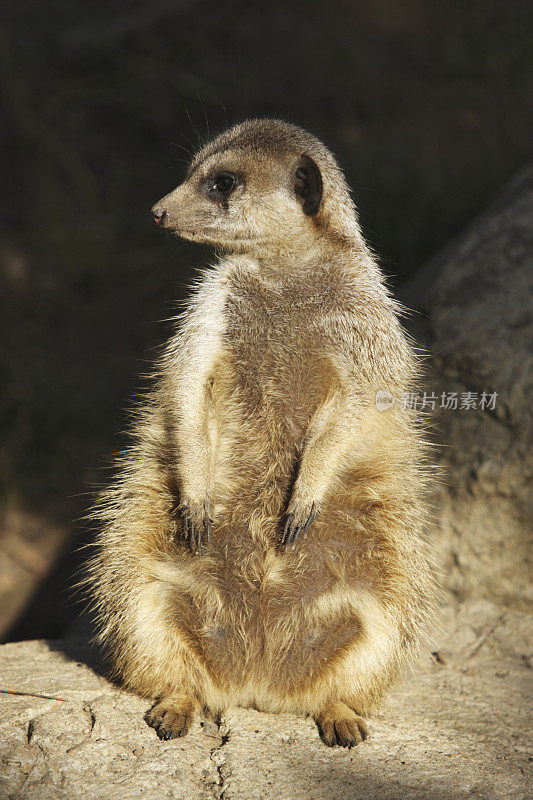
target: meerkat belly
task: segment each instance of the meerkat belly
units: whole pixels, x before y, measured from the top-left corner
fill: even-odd
[[[194,563],[194,580],[188,579],[189,588],[183,587],[176,612],[208,673],[222,686],[232,687],[243,704],[251,703],[265,709],[283,708],[283,694],[302,691],[312,681],[327,677],[328,668],[367,636],[369,626],[376,617],[380,604],[373,591],[371,579],[371,545],[356,537],[349,542],[338,536],[326,544],[322,538],[308,537],[299,550],[286,553],[276,549],[275,541],[250,536],[246,521],[234,519],[232,524],[222,523],[222,530],[214,533],[207,554]],[[259,525],[268,527],[271,523],[264,520]]]
[[[357,589],[348,590],[327,563],[328,557],[322,559],[321,568],[317,568],[312,555],[286,558],[271,548],[226,547],[213,539],[203,571],[199,563],[195,568],[194,585],[175,587],[171,592],[172,607],[180,632],[218,686],[230,687],[242,695],[241,702],[247,703],[246,696],[261,706],[261,697],[281,696],[288,691],[299,691],[307,681],[317,679],[327,671],[328,665],[363,637],[366,623],[364,604],[360,603]]]
[[[270,688],[264,688],[265,696],[272,697],[277,683],[282,693],[290,687],[297,691],[293,676],[304,682],[311,676],[316,676],[362,635],[365,621],[354,594],[349,603],[342,588],[347,583],[344,564],[354,560],[353,548],[367,547],[339,531],[332,539],[317,522],[295,553],[280,552],[276,546],[308,424],[337,379],[320,337],[298,323],[298,313],[290,314],[290,308],[267,313],[255,306],[251,295],[245,312],[241,306],[230,314],[212,384],[213,410],[212,431],[216,442],[214,470],[214,527],[208,553],[196,567],[193,601],[196,609],[196,637],[209,672],[243,692],[259,697],[267,675]],[[351,574],[351,584],[358,587],[358,576]]]

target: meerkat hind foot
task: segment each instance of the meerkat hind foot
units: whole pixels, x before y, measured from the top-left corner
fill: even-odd
[[[367,737],[368,733],[367,725],[362,717],[344,703],[339,701],[328,704],[325,708],[314,717],[322,741],[328,746],[332,747],[336,745],[349,748],[356,746]]]
[[[189,730],[197,708],[197,703],[190,698],[179,696],[169,696],[158,701],[153,706],[145,715],[144,719],[149,726],[154,728],[160,739],[167,740],[185,736]]]
[[[218,710],[214,710],[205,704],[202,709],[202,713],[204,717],[206,722],[210,722],[217,726],[219,729],[224,723],[222,711]]]

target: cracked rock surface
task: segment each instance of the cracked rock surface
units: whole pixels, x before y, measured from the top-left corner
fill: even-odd
[[[231,709],[220,728],[199,719],[187,737],[162,743],[142,719],[149,703],[118,689],[100,675],[92,651],[74,642],[51,643],[36,641],[4,645],[0,649],[0,798],[43,799],[145,800],[223,798],[227,800],[308,800],[359,798],[366,800],[455,800],[461,798],[524,800],[531,799],[533,662],[533,633],[530,616],[480,599],[446,609],[438,653],[405,678],[377,717],[370,720],[370,739],[350,751],[321,744],[313,720],[286,715],[274,716],[250,710]]]

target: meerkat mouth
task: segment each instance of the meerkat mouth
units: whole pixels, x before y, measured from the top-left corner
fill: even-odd
[[[259,238],[245,237],[240,237],[236,236],[232,237],[224,237],[218,236],[214,233],[191,231],[176,228],[172,231],[177,235],[183,238],[194,241],[199,241],[203,243],[210,243],[216,245],[227,245],[229,246],[235,244],[243,245],[252,244],[257,244],[260,240]]]

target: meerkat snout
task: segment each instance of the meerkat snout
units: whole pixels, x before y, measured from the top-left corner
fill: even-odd
[[[156,205],[151,210],[156,225],[161,226],[163,225],[166,215],[166,211],[160,207]]]

